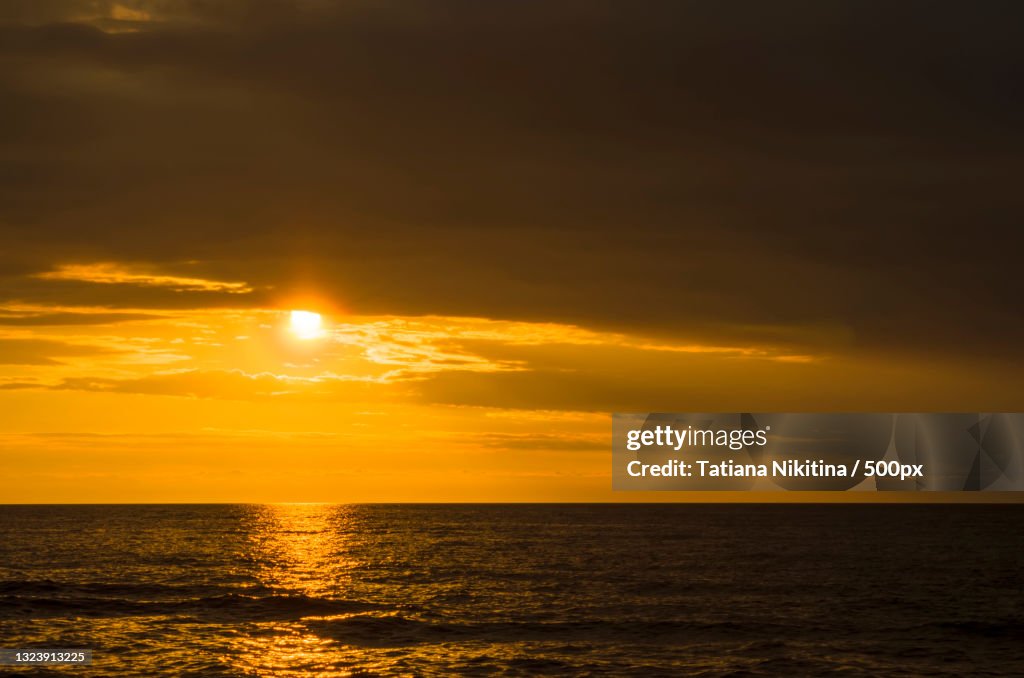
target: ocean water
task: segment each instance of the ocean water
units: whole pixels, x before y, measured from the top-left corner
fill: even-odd
[[[558,675],[652,676],[871,675],[1024,675],[1024,506],[622,505],[172,505],[164,506],[0,506],[0,647],[74,647],[94,650],[92,666],[40,669],[8,668],[12,675],[139,676]]]

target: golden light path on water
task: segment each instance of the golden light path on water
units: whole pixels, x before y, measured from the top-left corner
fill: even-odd
[[[347,507],[326,504],[276,504],[251,507],[249,542],[251,563],[256,566],[256,577],[265,587],[280,591],[289,591],[301,605],[304,597],[318,599],[342,597],[350,578],[346,536],[355,529],[354,517]],[[255,622],[253,632],[237,636],[225,660],[234,668],[252,676],[317,676],[325,678],[348,676],[367,670],[367,658],[360,650],[313,634],[301,622],[276,620],[269,622]],[[319,620],[344,619],[357,613],[319,616]]]
[[[382,675],[395,676],[434,675],[432,667],[451,667],[454,660],[462,667],[482,670],[514,661],[532,661],[533,654],[551,651],[551,642],[560,647],[566,643],[539,638],[495,641],[494,637],[466,635],[465,611],[438,622],[438,611],[453,599],[487,607],[483,615],[473,616],[486,629],[486,619],[505,629],[517,614],[504,586],[478,598],[467,594],[464,578],[450,569],[457,555],[434,541],[440,533],[457,544],[460,526],[448,524],[445,516],[426,513],[417,522],[397,521],[387,508],[372,513],[357,505],[313,504],[270,504],[246,507],[242,525],[245,531],[242,579],[253,579],[267,590],[257,594],[262,600],[271,594],[276,603],[287,603],[262,620],[258,617],[232,630],[220,662],[235,675],[335,678],[346,676]],[[493,536],[485,531],[479,542],[485,553]],[[467,567],[486,568],[486,560],[473,560]],[[429,639],[422,632],[433,629]]]
[[[413,630],[430,624],[421,614],[431,598],[452,593],[444,582],[424,583],[410,567],[432,567],[419,559],[447,561],[415,530],[372,519],[357,506],[326,504],[272,504],[248,506],[242,524],[245,531],[242,578],[255,580],[268,590],[258,594],[264,603],[268,595],[283,605],[263,620],[256,618],[231,630],[227,648],[218,660],[235,675],[334,678],[369,675],[421,676],[423,667],[450,665],[453,656],[459,656],[470,665],[503,661],[539,646],[527,641],[518,649],[486,640],[449,637],[426,643]]]

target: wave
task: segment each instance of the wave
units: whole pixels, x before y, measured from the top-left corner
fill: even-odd
[[[109,596],[142,599],[153,597],[191,598],[216,595],[227,591],[224,585],[195,583],[183,585],[152,583],[98,582],[62,582],[49,579],[39,580],[14,580],[0,581],[0,595],[33,596],[41,596],[57,594],[61,597],[78,596]],[[273,589],[255,583],[255,585],[235,588],[234,593],[240,589],[250,595],[275,593]]]
[[[403,646],[425,643],[477,641],[498,643],[540,641],[572,643],[613,640],[617,642],[636,644],[670,644],[681,641],[731,639],[748,634],[753,637],[769,634],[784,634],[790,629],[788,625],[772,623],[744,624],[730,621],[710,622],[648,620],[627,621],[602,619],[556,622],[523,622],[517,621],[452,623],[415,619],[395,614],[387,615],[356,614],[342,619],[324,619],[306,620],[305,625],[309,630],[324,638],[350,645],[369,647]]]
[[[193,617],[200,621],[259,621],[294,620],[310,617],[349,614],[381,609],[380,605],[354,600],[327,599],[293,594],[249,595],[234,592],[177,600],[157,600],[133,599],[117,597],[48,595],[0,595],[0,619],[83,617],[157,616],[180,617]]]
[[[1017,639],[1024,638],[1024,618],[1019,617],[1007,618],[1009,619],[939,621],[915,626],[914,629],[931,630],[948,637],[952,634],[958,635],[979,635],[987,638],[1006,637]]]

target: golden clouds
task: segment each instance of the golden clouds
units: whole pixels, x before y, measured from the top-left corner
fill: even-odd
[[[117,501],[350,501],[611,500],[605,442],[610,411],[780,409],[817,408],[952,409],[965,397],[996,410],[1010,406],[1014,393],[992,388],[991,370],[818,354],[796,363],[787,347],[706,344],[552,323],[534,323],[473,317],[324,315],[318,341],[296,341],[287,309],[171,310],[126,309],[114,315],[93,307],[7,305],[0,309],[0,318],[54,318],[53,324],[0,325],[0,357],[7,362],[0,380],[0,441],[7,453],[0,461],[1,472],[34,479],[10,500]]]
[[[38,274],[35,277],[45,280],[65,280],[104,284],[134,285],[145,287],[161,287],[184,292],[224,292],[234,294],[248,294],[254,289],[244,282],[228,282],[160,274],[133,267],[108,262],[91,264],[70,264],[62,265],[51,271]]]
[[[161,311],[159,315],[139,310],[111,318],[94,310],[76,311],[75,324],[23,325],[0,331],[0,340],[7,343],[9,360],[36,367],[23,369],[15,383],[55,389],[209,398],[246,399],[298,396],[349,401],[357,392],[360,399],[414,398],[427,393],[431,399],[446,390],[429,383],[445,375],[464,374],[474,390],[500,374],[521,373],[527,378],[521,383],[562,383],[566,373],[587,374],[607,380],[604,390],[631,383],[630,369],[645,375],[650,364],[659,362],[671,373],[694,361],[737,363],[787,360],[791,355],[769,347],[655,343],[645,337],[591,330],[571,325],[453,317],[344,316],[341,322],[317,315],[316,342],[295,341],[294,312],[261,309]],[[0,308],[0,319],[67,315],[68,309],[36,307]],[[576,402],[564,398],[551,409],[594,409],[589,397]],[[195,285],[194,280],[156,276],[138,284]],[[98,279],[139,280],[140,276],[112,273],[116,268],[104,268],[102,274],[89,273]],[[91,313],[97,316],[97,325],[85,324]]]

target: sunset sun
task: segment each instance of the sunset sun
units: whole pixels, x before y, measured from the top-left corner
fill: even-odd
[[[323,333],[322,328],[322,318],[320,314],[313,312],[301,310],[292,310],[290,316],[290,327],[297,337],[301,339],[312,339],[320,337]]]

